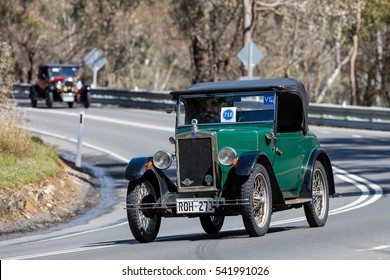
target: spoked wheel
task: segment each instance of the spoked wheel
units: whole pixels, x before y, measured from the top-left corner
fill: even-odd
[[[329,188],[325,170],[321,162],[316,160],[312,180],[312,201],[304,205],[304,209],[306,218],[308,222],[311,227],[320,227],[324,226],[327,220],[329,208]]]
[[[206,233],[210,234],[214,234],[218,233],[221,229],[223,225],[225,216],[202,216],[201,215],[200,220],[202,227]]]
[[[256,237],[265,235],[269,228],[272,211],[272,198],[271,185],[268,173],[263,165],[256,164],[247,181],[242,185],[241,192],[242,199],[246,204],[243,205],[243,211],[242,216],[245,227],[250,236]]]
[[[151,242],[156,238],[161,224],[161,216],[157,214],[157,213],[153,206],[157,199],[156,193],[151,183],[147,180],[141,180],[136,182],[130,182],[128,187],[127,198],[127,216],[130,229],[136,240],[142,243]]]

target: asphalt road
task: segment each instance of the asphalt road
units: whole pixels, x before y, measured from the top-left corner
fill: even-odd
[[[76,142],[80,111],[85,111],[82,166],[92,171],[99,180],[103,199],[94,210],[66,224],[36,232],[0,238],[0,259],[86,260],[130,260],[211,260],[309,260],[367,260],[390,259],[390,132],[342,129],[323,127],[311,127],[330,154],[334,166],[337,197],[330,199],[330,215],[324,228],[310,228],[304,217],[303,209],[290,210],[273,214],[269,231],[264,237],[250,238],[245,231],[240,217],[227,217],[221,232],[215,235],[204,234],[198,219],[178,218],[163,218],[159,235],[153,243],[139,244],[133,237],[128,227],[124,208],[127,183],[122,176],[128,159],[137,156],[151,155],[159,149],[174,150],[167,138],[173,136],[174,114],[168,115],[162,112],[117,108],[67,108],[58,103],[51,109],[45,109],[43,103],[33,110],[27,102],[21,102],[19,108],[29,120],[25,125],[48,143],[56,145],[60,153],[71,160],[75,160]]]

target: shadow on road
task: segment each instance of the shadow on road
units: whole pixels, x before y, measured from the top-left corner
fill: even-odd
[[[252,238],[247,234],[246,230],[242,229],[243,230],[225,230],[217,234],[195,233],[197,234],[174,235],[168,236],[158,237],[152,242],[166,242],[189,241],[207,241],[214,240],[237,239],[247,239]],[[127,239],[125,240],[117,240],[100,242],[88,244],[83,247],[102,247],[116,245],[143,245],[134,239]],[[298,229],[307,228],[310,226],[297,226],[295,227],[271,227],[267,233],[267,235],[280,232],[284,232]]]

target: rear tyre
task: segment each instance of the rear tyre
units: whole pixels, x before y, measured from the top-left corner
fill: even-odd
[[[73,104],[75,103],[71,102],[68,102],[68,108],[73,108]]]
[[[246,229],[250,236],[255,237],[262,236],[266,234],[269,228],[272,211],[272,196],[270,179],[267,171],[263,165],[255,164],[253,171],[248,178],[243,184],[241,188],[241,197],[244,203],[243,207],[242,216],[243,222]]]
[[[327,220],[329,209],[329,187],[325,169],[320,161],[316,161],[314,168],[312,179],[312,201],[304,205],[305,214],[307,221],[311,227],[321,227],[325,225]]]
[[[204,231],[209,234],[214,234],[218,233],[221,229],[223,225],[225,216],[201,216],[200,219],[201,224]]]
[[[49,91],[48,90],[46,97],[46,105],[48,108],[52,108],[53,104],[53,92]]]
[[[157,214],[156,210],[153,207],[153,203],[155,203],[157,199],[156,193],[151,183],[148,180],[142,179],[141,180],[129,183],[127,194],[127,216],[130,229],[136,240],[142,243],[152,242],[158,234],[161,222],[161,216]]]

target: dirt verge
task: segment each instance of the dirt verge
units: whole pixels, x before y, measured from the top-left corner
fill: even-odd
[[[87,174],[73,168],[61,160],[60,164],[63,170],[59,176],[47,178],[38,183],[9,188],[0,187],[0,235],[30,231],[44,228],[65,222],[79,215],[84,213],[96,204],[99,199],[99,191],[93,185],[93,179]]]

